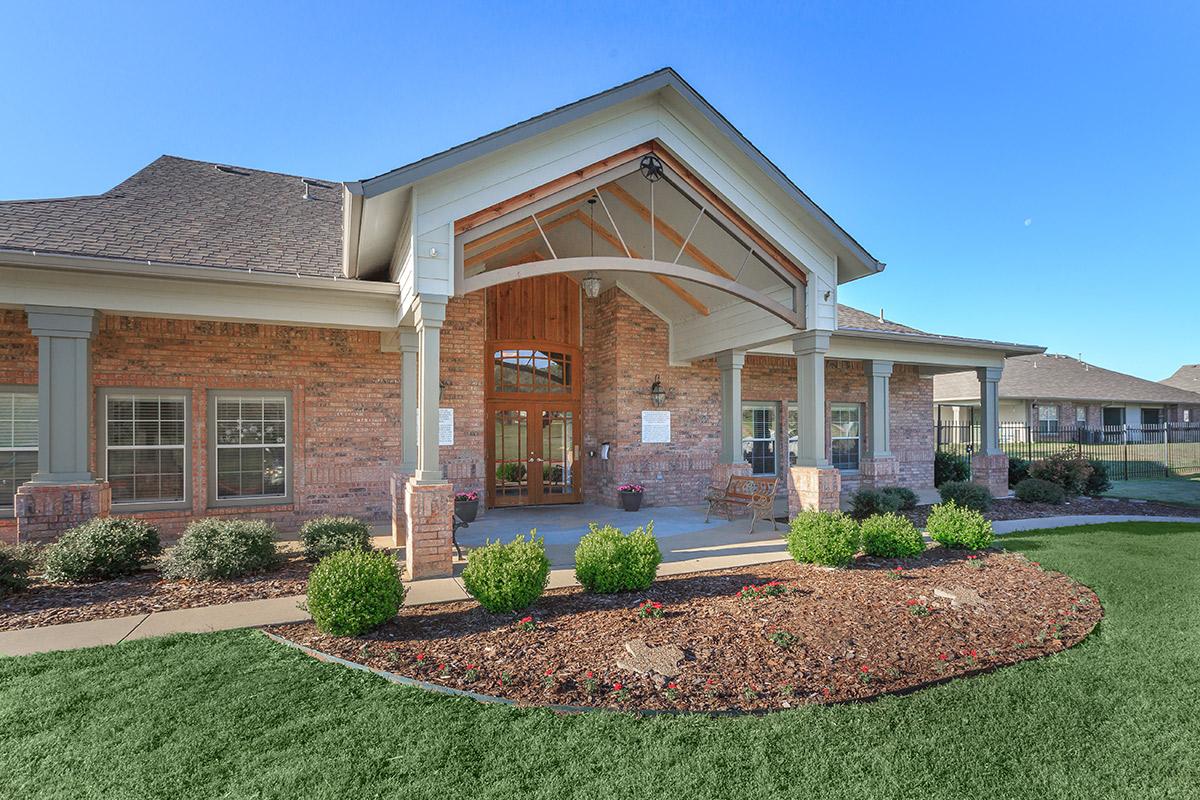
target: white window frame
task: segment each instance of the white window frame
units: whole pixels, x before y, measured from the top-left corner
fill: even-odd
[[[14,411],[12,418],[12,427],[9,432],[9,440],[14,442],[16,438],[15,423],[15,396],[20,395],[32,395],[36,413],[38,396],[37,386],[23,385],[0,385],[0,405],[4,403],[3,398],[6,394],[12,396],[9,405]],[[31,447],[27,445],[4,447],[0,447],[0,453],[32,452],[36,455],[39,449],[37,444],[38,438],[38,417],[35,412],[34,423],[34,443]],[[0,516],[13,516],[15,512],[15,485],[14,496],[0,498]],[[31,476],[36,475],[36,466],[35,471]]]
[[[1086,426],[1087,422],[1087,406],[1076,406],[1075,412],[1076,422],[1077,426]]]
[[[837,468],[847,474],[857,474],[861,466],[863,437],[863,405],[859,403],[832,403],[830,407],[829,429],[830,435],[830,455],[832,464],[833,452],[832,442],[836,440],[841,441],[853,440],[857,442],[856,468]],[[847,436],[833,436],[833,412],[839,410],[853,409],[856,415],[858,435],[853,437]]]
[[[746,442],[770,442],[772,446],[772,457],[774,469],[769,472],[761,472],[751,471],[754,476],[774,476],[778,474],[779,466],[779,411],[777,403],[769,402],[743,402],[741,408],[741,416],[739,420],[739,429],[744,425],[744,417],[747,412],[761,411],[765,410],[771,412],[773,434],[771,438],[742,436],[742,449],[744,455]],[[746,459],[746,463],[751,463],[753,468],[753,463]]]
[[[209,390],[207,407],[208,469],[208,503],[210,507],[266,506],[292,505],[294,496],[294,473],[292,459],[295,434],[292,391],[286,391],[229,389],[231,390]],[[219,444],[217,409],[218,401],[231,399],[245,400],[250,399],[277,400],[281,398],[284,402],[284,494],[279,494],[229,497],[223,498],[218,497],[218,453],[221,449],[267,447],[267,443]]]
[[[122,450],[129,451],[179,449],[183,454],[183,499],[177,500],[112,501],[112,509],[134,513],[143,511],[185,509],[192,506],[192,395],[190,390],[116,387],[109,387],[98,390],[96,408],[97,464],[99,476],[109,481],[109,463],[108,454],[110,450]],[[110,445],[108,439],[109,422],[108,415],[108,400],[122,397],[130,397],[135,401],[149,399],[183,401],[184,444],[180,445]]]
[[[1038,407],[1038,430],[1040,434],[1055,434],[1059,432],[1059,407],[1055,404],[1040,404]]]

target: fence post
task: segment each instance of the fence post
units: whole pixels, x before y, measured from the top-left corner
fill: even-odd
[[[1170,452],[1169,431],[1170,433],[1169,420],[1164,419],[1163,429],[1164,437],[1164,461],[1163,466],[1164,478],[1170,477]]]
[[[1128,426],[1126,422],[1122,428],[1123,453],[1124,469],[1124,478],[1127,482],[1129,479],[1129,464],[1128,441]]]

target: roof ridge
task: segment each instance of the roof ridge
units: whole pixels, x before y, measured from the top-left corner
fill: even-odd
[[[315,177],[310,175],[303,175],[264,169],[225,162],[219,162],[185,157],[172,154],[163,154],[145,166],[149,167],[160,160],[165,159],[215,167],[224,167],[266,175],[303,180],[316,181],[331,184],[335,187],[345,182],[341,180]]]

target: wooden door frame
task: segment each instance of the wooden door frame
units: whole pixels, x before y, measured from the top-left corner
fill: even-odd
[[[485,503],[487,508],[520,506],[582,503],[582,460],[580,456],[583,438],[581,400],[566,398],[546,399],[545,395],[527,395],[522,397],[507,397],[485,399],[486,474],[485,483]],[[526,464],[532,463],[530,459],[536,458],[539,466],[545,463],[543,413],[549,410],[566,410],[573,414],[573,439],[571,446],[573,454],[572,493],[568,496],[544,495],[544,481],[539,478],[536,482],[530,479],[528,466],[526,475],[527,489],[526,502],[505,503],[497,504],[495,458],[495,418],[498,411],[524,411],[526,416],[526,439],[528,454],[522,454]]]

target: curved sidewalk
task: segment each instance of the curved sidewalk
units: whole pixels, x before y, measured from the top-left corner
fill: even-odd
[[[308,614],[297,606],[304,596],[300,595],[185,609],[0,632],[0,655],[22,655],[48,651],[116,644],[124,641],[183,632],[197,633],[287,623],[308,619]],[[699,534],[670,537],[660,540],[665,554],[658,575],[707,571],[779,561],[789,558],[784,540],[768,528],[748,536],[743,523],[731,525],[718,525]],[[1122,522],[1171,522],[1200,525],[1200,517],[1172,517],[1125,515],[1079,515],[992,522],[997,535],[1023,531]],[[408,606],[470,599],[458,577],[419,581],[409,584]],[[563,567],[551,571],[549,588],[575,585],[573,567]]]

